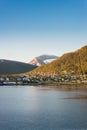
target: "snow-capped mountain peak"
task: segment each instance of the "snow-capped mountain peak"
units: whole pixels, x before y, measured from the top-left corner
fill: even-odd
[[[41,55],[37,57],[36,57],[28,63],[30,64],[37,65],[38,66],[42,66],[40,65],[49,63],[58,58],[58,56],[50,55]]]

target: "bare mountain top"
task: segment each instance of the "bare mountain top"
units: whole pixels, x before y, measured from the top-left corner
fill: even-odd
[[[37,57],[36,57],[28,63],[39,66],[43,65],[41,64],[45,64],[49,63],[54,60],[58,58],[58,56],[50,55],[41,55]]]

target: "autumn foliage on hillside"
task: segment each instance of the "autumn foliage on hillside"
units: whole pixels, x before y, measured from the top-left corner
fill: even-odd
[[[76,74],[87,74],[87,46],[85,46],[80,49],[74,52],[68,53],[65,54],[61,56],[61,57],[54,61],[46,65],[43,65],[37,68],[33,71],[31,72],[36,73],[43,73],[41,72],[48,73],[56,73],[60,74],[64,72],[68,74],[73,74],[71,73]]]

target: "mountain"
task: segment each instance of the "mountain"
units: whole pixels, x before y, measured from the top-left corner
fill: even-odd
[[[33,71],[32,72],[38,73],[36,72],[40,73],[44,72],[45,73],[49,73],[64,74],[87,74],[87,46],[85,46],[79,49],[74,52],[67,53],[61,56],[61,57],[54,61],[49,64],[45,65],[43,65],[37,68]]]
[[[0,59],[0,74],[17,74],[24,73],[28,71],[30,71],[36,68],[36,66],[29,64],[15,61],[8,60]]]
[[[41,66],[43,64],[47,64],[58,58],[57,56],[51,55],[41,55],[39,56],[34,58],[34,59],[29,62],[29,63],[34,65]]]

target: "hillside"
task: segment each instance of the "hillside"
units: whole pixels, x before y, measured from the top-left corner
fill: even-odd
[[[51,55],[41,55],[37,57],[36,57],[29,62],[29,64],[31,64],[35,65],[40,66],[43,64],[47,64],[58,58],[57,56]]]
[[[49,73],[54,73],[54,72],[58,74],[64,74],[62,73],[70,74],[74,73],[72,74],[87,74],[87,46],[85,46],[80,49],[74,52],[69,53],[65,54],[56,60],[46,65],[43,65],[37,68],[33,71],[31,72],[34,73],[38,73],[36,72],[40,73],[42,72]]]
[[[27,72],[32,70],[36,68],[36,66],[24,63],[15,61],[5,60],[1,59],[0,62],[0,74],[18,74]]]

